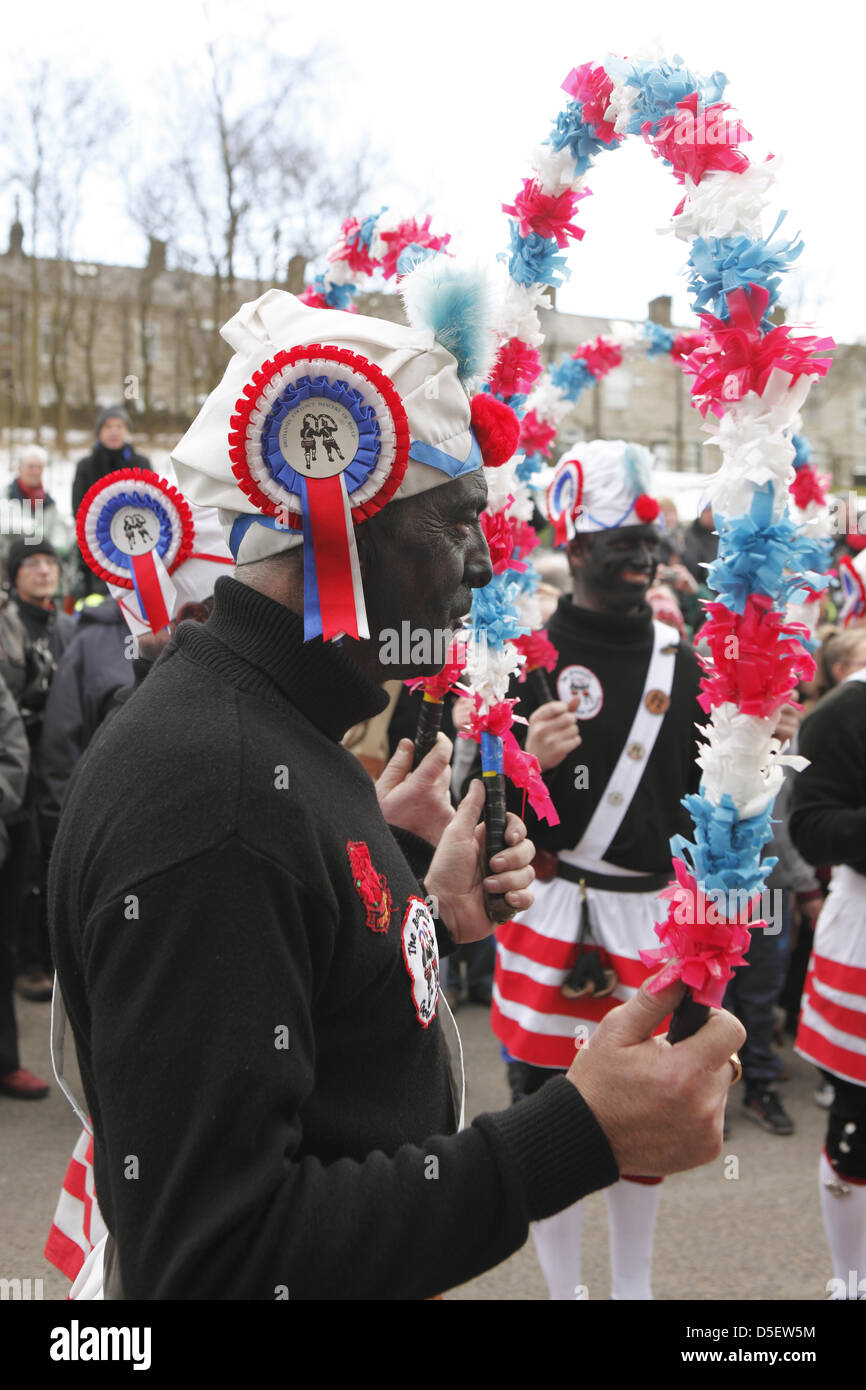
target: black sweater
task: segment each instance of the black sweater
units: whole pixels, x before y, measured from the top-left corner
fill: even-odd
[[[218,580],[214,615],[204,627],[185,625],[140,689],[95,737],[69,789],[51,867],[49,905],[55,954],[94,1128],[96,1187],[106,1222],[115,1239],[125,1297],[266,1298],[422,1298],[458,1284],[499,1262],[525,1241],[529,1220],[543,1218],[617,1178],[612,1152],[587,1105],[564,1077],[509,1112],[483,1117],[456,1136],[441,1025],[419,1020],[404,950],[403,921],[420,884],[378,809],[374,786],[361,766],[337,741],[347,727],[381,710],[385,696],[338,647],[303,643],[300,619],[234,579]],[[391,896],[383,917],[367,911],[357,888],[346,845],[363,841]],[[413,853],[424,843],[404,836]]]
[[[866,876],[866,682],[853,679],[844,682],[824,697],[803,723],[799,732],[798,751],[811,762],[794,780],[791,801],[790,836],[800,854],[812,865],[845,864]]]
[[[570,851],[578,844],[604,791],[626,741],[642,695],[653,644],[652,612],[646,605],[638,615],[618,617],[576,606],[568,596],[561,598],[548,626],[548,634],[558,653],[558,664],[549,679],[554,698],[564,698],[556,692],[559,674],[568,666],[586,667],[597,680],[590,688],[601,691],[601,707],[592,718],[578,719],[582,744],[544,777],[561,820],[555,828],[537,820],[527,803],[525,815],[530,835],[541,849]],[[694,761],[699,742],[695,726],[707,719],[697,701],[701,669],[689,644],[679,641],[670,703],[636,794],[604,858],[615,866],[649,874],[669,874],[671,865],[669,837],[692,830],[690,818],[679,802],[687,791],[697,791],[701,774]],[[527,685],[515,686],[522,699],[517,712],[527,718],[536,706]],[[511,791],[508,804],[515,810],[522,809],[521,795]],[[577,776],[581,766],[587,774]]]

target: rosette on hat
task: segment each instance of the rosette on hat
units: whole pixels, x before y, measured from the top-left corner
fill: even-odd
[[[285,291],[271,290],[245,306],[222,328],[222,335],[235,351],[223,378],[172,455],[183,492],[197,502],[217,507],[231,551],[240,565],[304,544],[304,637],[369,637],[353,529],[392,499],[408,497],[482,467],[482,450],[473,433],[469,398],[461,380],[461,365],[428,328],[408,327],[359,315],[307,307]]]
[[[840,615],[843,625],[847,627],[863,621],[866,616],[866,550],[861,550],[853,559],[847,556],[840,557],[839,566],[839,575],[843,592],[843,603]]]
[[[547,495],[548,514],[554,525],[557,543],[564,543],[575,534],[642,525],[656,520],[660,505],[650,494],[654,459],[650,450],[641,445],[619,441],[597,440],[575,445],[559,462]]]
[[[134,636],[165,628],[185,601],[201,600],[212,592],[216,576],[214,566],[233,566],[214,511],[191,506],[177,488],[150,471],[129,468],[109,473],[90,488],[81,503],[76,521],[78,543],[85,562],[94,573],[106,582]]]

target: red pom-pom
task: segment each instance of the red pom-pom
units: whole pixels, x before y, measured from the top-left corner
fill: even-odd
[[[635,501],[635,511],[640,520],[645,523],[649,523],[653,521],[658,517],[660,509],[658,501],[647,494],[640,494]]]
[[[520,424],[515,413],[511,408],[488,393],[479,393],[471,399],[471,425],[480,447],[485,467],[497,467],[507,462],[517,450],[520,436]]]

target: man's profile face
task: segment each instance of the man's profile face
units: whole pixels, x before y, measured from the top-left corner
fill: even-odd
[[[657,526],[645,524],[579,535],[569,548],[569,560],[578,590],[583,587],[599,608],[620,613],[632,610],[642,605],[659,561],[660,537]]]
[[[110,450],[118,450],[123,448],[127,439],[127,430],[125,422],[120,417],[109,417],[104,423],[98,434],[99,442],[106,448]]]
[[[472,589],[488,584],[493,576],[489,553],[479,519],[486,502],[488,484],[481,469],[410,498],[393,502],[357,529],[365,598],[372,644],[381,651],[385,678],[402,679],[435,674],[445,662],[434,655],[448,644],[444,634],[459,628],[459,620],[469,614]],[[402,644],[399,663],[393,662],[385,632],[401,633],[408,621],[416,656]],[[425,662],[425,633],[427,650],[433,659]]]
[[[15,590],[24,601],[38,605],[54,596],[57,591],[59,583],[59,566],[56,559],[46,554],[38,553],[25,558],[19,566],[15,581]]]

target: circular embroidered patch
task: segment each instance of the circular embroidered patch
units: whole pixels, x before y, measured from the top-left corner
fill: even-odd
[[[89,489],[78,510],[76,524],[78,543],[83,557],[91,570],[105,581],[131,590],[136,587],[134,576],[135,560],[156,553],[169,574],[179,567],[193,550],[194,524],[189,505],[178,490],[150,470],[122,469],[106,475]]]
[[[358,354],[334,347],[315,344],[278,353],[255,373],[238,401],[229,436],[232,470],[240,487],[262,513],[280,517],[282,524],[301,530],[306,483],[343,476],[353,522],[357,523],[379,510],[393,495],[405,475],[410,441],[406,411],[392,382],[377,366]]]
[[[404,961],[411,981],[411,995],[418,1020],[426,1029],[435,1017],[439,993],[439,966],[438,945],[433,918],[427,904],[419,898],[412,896],[409,901],[402,928],[402,945]]]
[[[557,694],[559,699],[566,702],[577,696],[580,701],[574,715],[578,722],[596,717],[603,707],[604,695],[600,680],[589,668],[581,665],[570,665],[561,670],[557,679]]]

